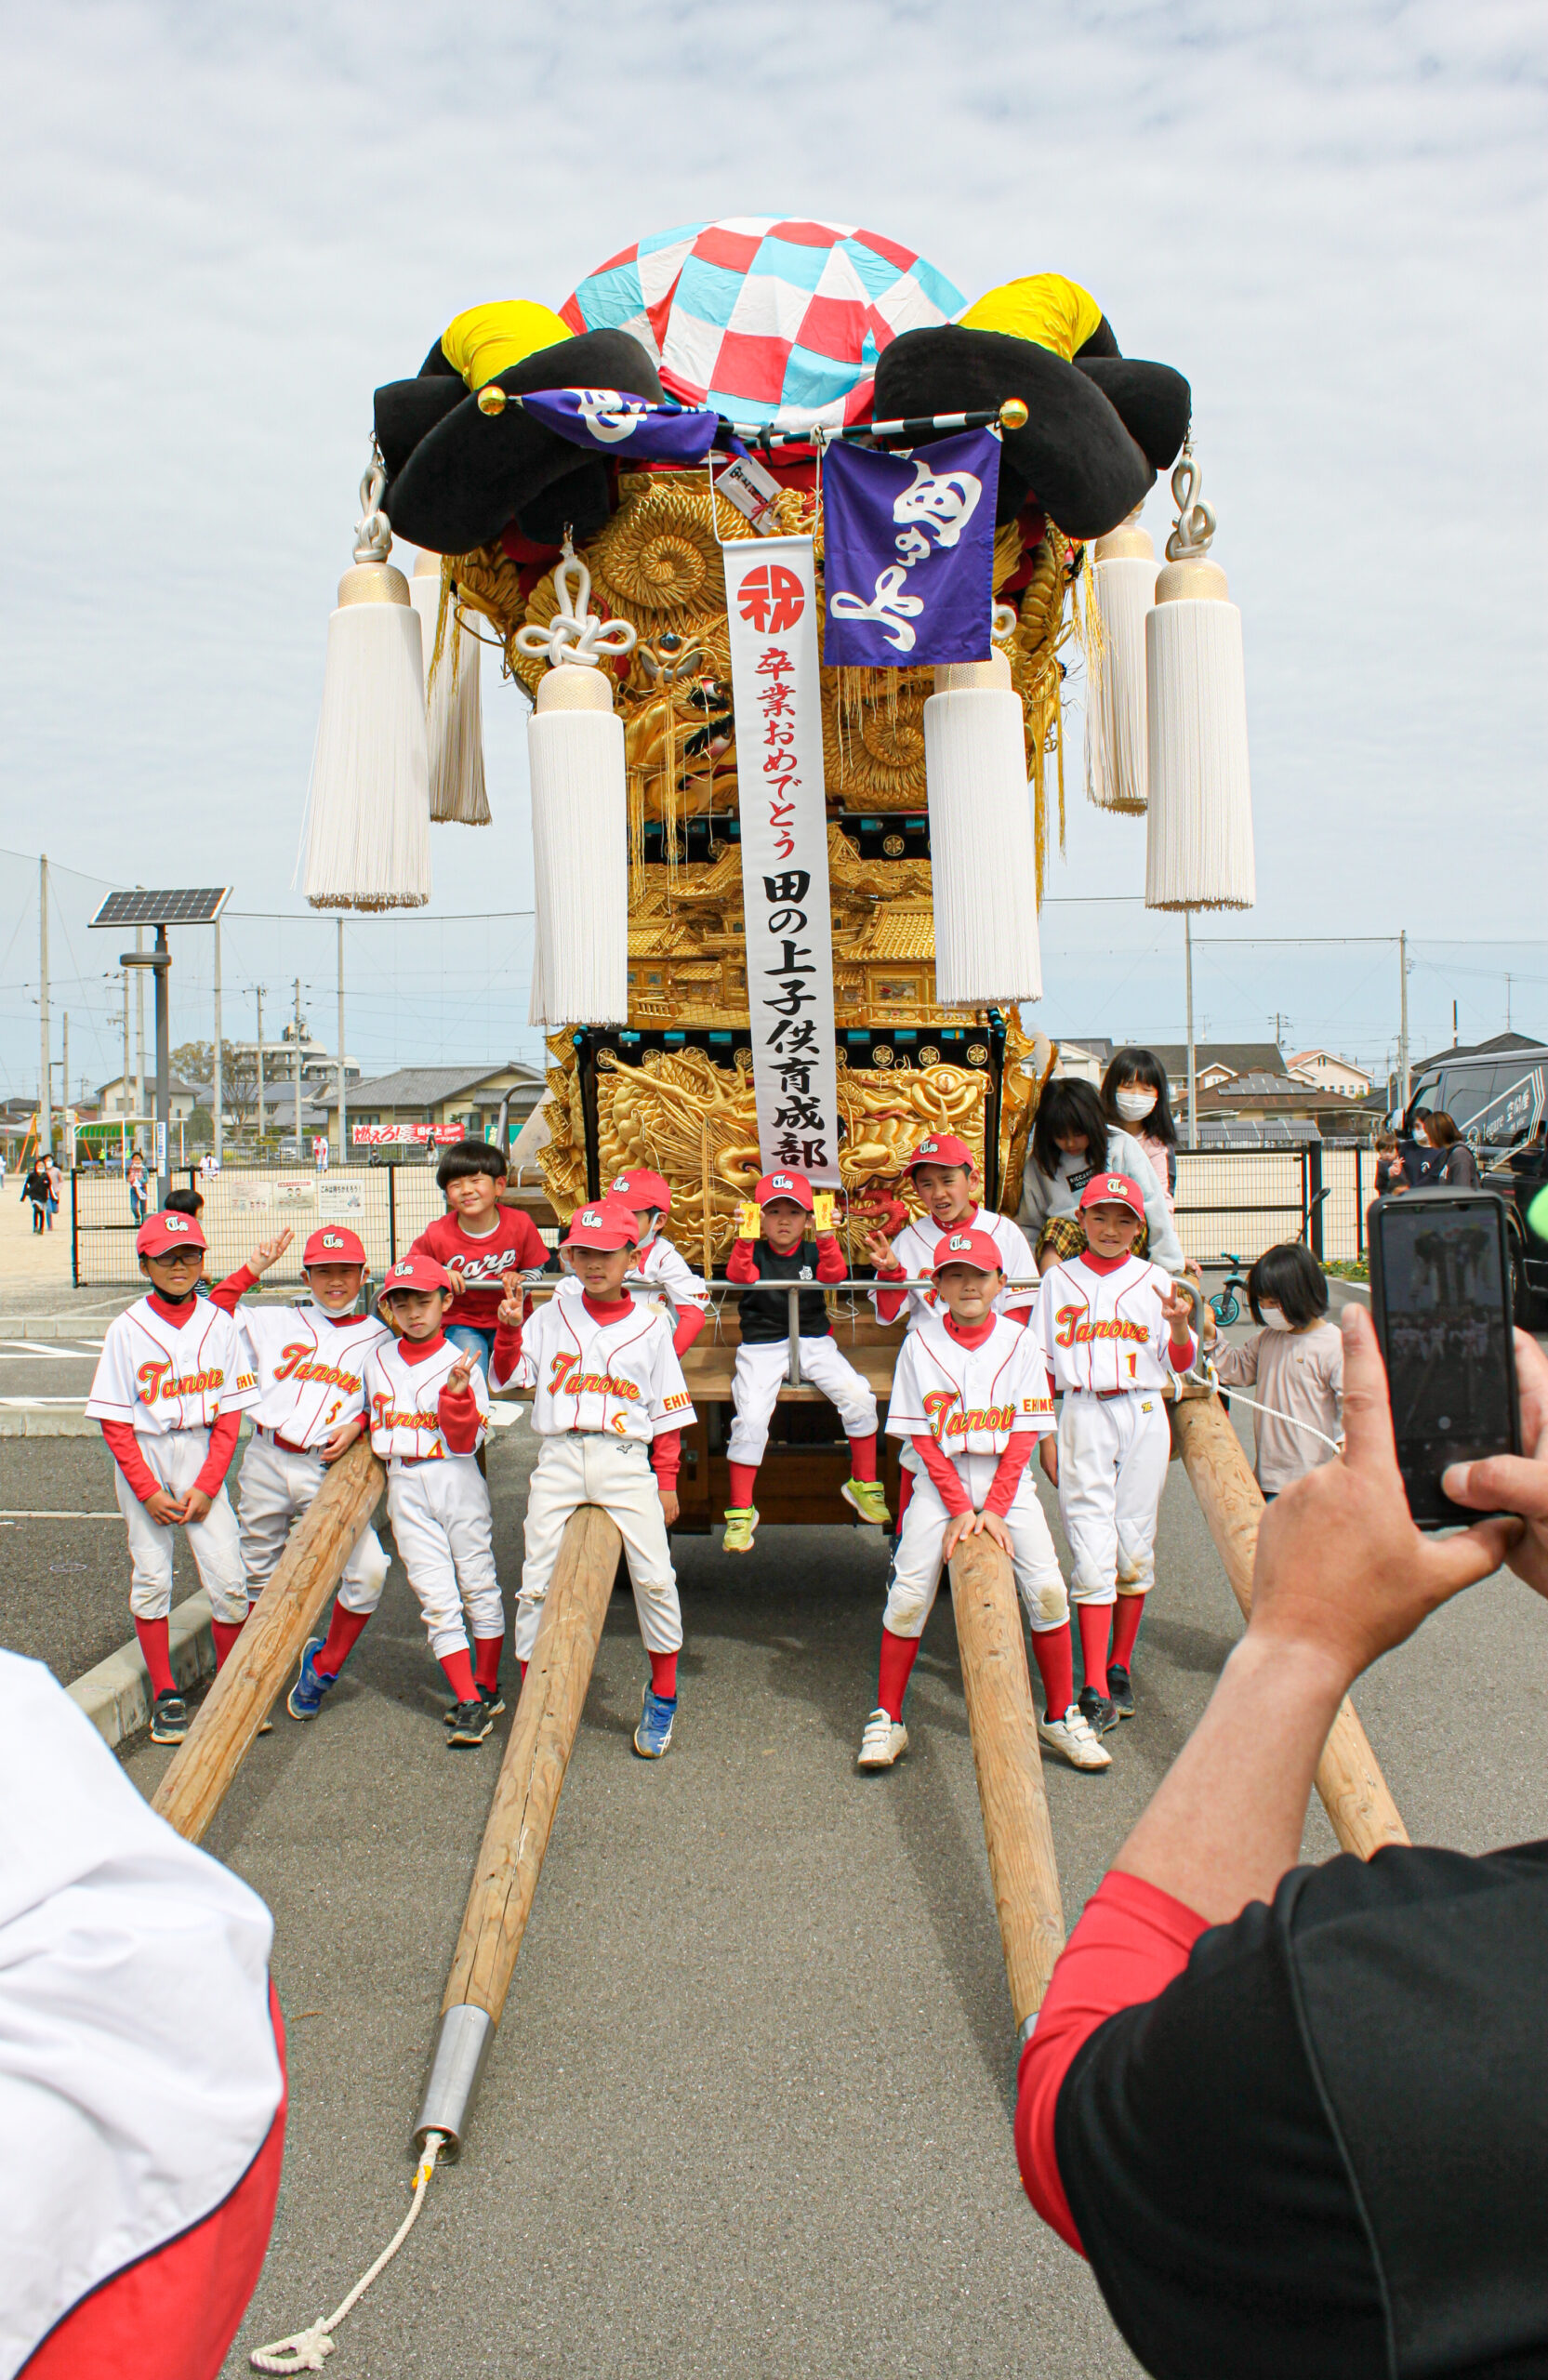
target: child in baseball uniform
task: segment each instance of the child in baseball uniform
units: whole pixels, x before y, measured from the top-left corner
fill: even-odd
[[[923,1211],[894,1233],[868,1234],[866,1246],[880,1283],[932,1276],[935,1254],[943,1236],[972,1230],[987,1235],[998,1248],[1002,1281],[1021,1283],[1019,1288],[1001,1287],[994,1309],[1025,1325],[1037,1302],[1037,1267],[1030,1246],[1017,1224],[1008,1217],[982,1208],[982,1183],[970,1146],[955,1135],[929,1135],[913,1153],[905,1168]],[[910,1330],[938,1307],[938,1292],[933,1289],[890,1289],[880,1285],[871,1295],[880,1320],[888,1325],[903,1315]]]
[[[666,1296],[675,1313],[672,1335],[674,1352],[680,1359],[705,1326],[708,1311],[708,1288],[703,1278],[694,1273],[675,1246],[662,1235],[662,1224],[670,1209],[671,1192],[664,1176],[645,1169],[630,1169],[614,1179],[604,1195],[611,1201],[618,1201],[632,1211],[640,1238],[625,1278],[625,1289],[639,1302]],[[569,1297],[583,1294],[580,1280],[573,1270],[564,1272],[559,1292]]]
[[[504,1607],[493,1554],[491,1500],[475,1457],[483,1440],[489,1407],[483,1375],[472,1355],[452,1344],[443,1325],[454,1293],[446,1269],[422,1255],[411,1255],[389,1266],[378,1304],[390,1311],[397,1336],[379,1339],[364,1355],[364,1410],[374,1449],[388,1468],[388,1509],[397,1548],[423,1613],[431,1648],[452,1689],[448,1742],[456,1749],[483,1741],[503,1707],[497,1675],[505,1633]],[[324,1694],[336,1680],[327,1646],[320,1638],[307,1646],[293,1698]]]
[[[771,1419],[789,1361],[789,1300],[783,1290],[761,1292],[754,1288],[740,1300],[740,1339],[733,1375],[734,1422],[728,1444],[731,1502],[727,1505],[723,1550],[749,1552],[759,1515],[752,1502],[757,1473],[766,1448]],[[847,1266],[830,1221],[831,1199],[818,1219],[810,1181],[799,1172],[778,1170],[760,1179],[727,1263],[726,1279],[734,1284],[841,1281]],[[819,1286],[800,1294],[799,1323],[801,1377],[837,1406],[848,1442],[852,1474],[840,1491],[865,1522],[886,1527],[891,1521],[877,1472],[877,1398],[865,1379],[838,1351]],[[815,1222],[815,1247],[804,1237],[809,1218]],[[761,1236],[750,1235],[753,1205],[759,1215]]]
[[[448,1148],[438,1164],[436,1181],[447,1201],[448,1213],[428,1227],[411,1245],[409,1255],[425,1257],[448,1270],[454,1295],[445,1321],[445,1338],[455,1348],[472,1355],[486,1382],[506,1275],[543,1270],[550,1254],[525,1211],[500,1203],[508,1174],[504,1152],[493,1144],[470,1137]]]
[[[1075,1703],[1066,1591],[1028,1466],[1033,1447],[1055,1426],[1046,1363],[1036,1331],[996,1310],[1004,1281],[999,1245],[986,1232],[967,1229],[940,1235],[932,1264],[937,1302],[909,1331],[896,1363],[887,1428],[913,1447],[920,1464],[890,1574],[882,1633],[878,1704],[866,1725],[858,1759],[861,1769],[890,1768],[908,1746],[902,1705],[924,1626],[934,1603],[943,1568],[964,1536],[985,1532],[1010,1556],[1028,1618],[1048,1710],[1039,1727],[1041,1739],[1080,1769],[1105,1769],[1111,1761]]]
[[[254,1435],[241,1471],[238,1514],[248,1593],[256,1600],[274,1573],[293,1527],[315,1498],[328,1470],[365,1431],[364,1366],[368,1351],[391,1336],[385,1322],[359,1307],[367,1272],[365,1251],[356,1234],[332,1223],[311,1234],[301,1258],[309,1296],[289,1304],[241,1308],[240,1302],[292,1243],[289,1229],[261,1247],[211,1292],[211,1302],[236,1315],[259,1394],[253,1412]],[[345,1566],[326,1636],[309,1676],[304,1669],[286,1702],[292,1718],[314,1719],[325,1690],[379,1602],[390,1565],[375,1531],[367,1526]]]
[[[1046,1440],[1039,1459],[1059,1494],[1060,1517],[1073,1558],[1070,1591],[1078,1614],[1086,1679],[1078,1699],[1079,1710],[1099,1736],[1134,1711],[1130,1670],[1146,1593],[1154,1581],[1154,1538],[1171,1446],[1165,1390],[1171,1375],[1189,1370],[1197,1355],[1189,1302],[1166,1269],[1131,1252],[1147,1210],[1142,1188],[1124,1174],[1100,1174],[1085,1186],[1078,1211],[1087,1245],[1078,1255],[1056,1258],[1041,1281],[1036,1325],[1048,1362],[1050,1382],[1063,1395],[1056,1443]]]
[[[622,1535],[638,1620],[651,1668],[632,1743],[642,1758],[663,1757],[669,1748],[677,1709],[677,1670],[683,1628],[667,1529],[677,1517],[681,1431],[695,1419],[665,1314],[628,1296],[624,1286],[637,1250],[638,1227],[630,1210],[612,1197],[575,1211],[562,1243],[581,1289],[579,1296],[556,1295],[523,1322],[518,1298],[503,1303],[491,1375],[494,1390],[533,1388],[532,1425],[543,1442],[529,1488],[515,1641],[523,1676],[536,1642],[542,1610],[567,1522],[579,1506],[593,1502],[607,1512]]]
[[[259,1391],[231,1316],[195,1294],[206,1254],[204,1234],[192,1217],[158,1212],[140,1223],[135,1246],[150,1290],[109,1325],[85,1411],[99,1420],[115,1463],[114,1489],[126,1520],[132,1566],[131,1611],[152,1688],[152,1738],[161,1743],[181,1742],[189,1726],[186,1705],[176,1688],[168,1654],[174,1527],[182,1526],[211,1606],[217,1666],[224,1662],[247,1615],[247,1598],[236,1521],[223,1485],[245,1410],[256,1403]]]

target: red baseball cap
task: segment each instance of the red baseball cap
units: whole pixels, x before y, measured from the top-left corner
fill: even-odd
[[[979,1230],[968,1229],[944,1235],[937,1244],[932,1272],[937,1276],[949,1265],[961,1264],[985,1273],[1001,1271],[1003,1267],[1000,1252],[991,1236]]]
[[[909,1158],[905,1170],[910,1172],[922,1164],[934,1164],[948,1168],[959,1167],[971,1171],[976,1170],[976,1161],[971,1149],[960,1138],[947,1134],[930,1136],[923,1141]]]
[[[149,1216],[138,1229],[135,1244],[137,1255],[161,1255],[179,1249],[192,1248],[202,1251],[207,1250],[207,1244],[197,1219],[179,1211],[161,1211]]]
[[[1145,1213],[1143,1195],[1133,1180],[1118,1174],[1098,1174],[1089,1182],[1079,1198],[1078,1206],[1080,1210],[1098,1204],[1122,1204],[1143,1221]]]
[[[618,1198],[632,1210],[655,1209],[665,1214],[670,1210],[671,1196],[669,1184],[660,1173],[640,1168],[628,1170],[615,1177],[609,1185],[606,1197]]]
[[[452,1283],[447,1270],[430,1256],[410,1254],[389,1265],[378,1297],[389,1297],[400,1290],[432,1290],[452,1291]]]
[[[814,1211],[814,1197],[810,1183],[803,1173],[777,1170],[761,1178],[754,1192],[755,1201],[761,1208],[779,1198],[790,1198],[807,1211]]]
[[[303,1270],[315,1265],[337,1263],[364,1265],[367,1261],[363,1243],[354,1232],[337,1225],[329,1225],[313,1232],[305,1244],[302,1260]]]
[[[595,1204],[575,1210],[561,1246],[586,1248],[602,1251],[614,1251],[623,1248],[639,1246],[639,1227],[632,1210],[621,1198],[610,1195]]]

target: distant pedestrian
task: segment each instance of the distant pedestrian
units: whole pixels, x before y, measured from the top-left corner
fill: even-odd
[[[147,1219],[147,1175],[145,1160],[137,1147],[128,1160],[126,1175],[131,1201],[132,1220],[137,1226]]]
[[[0,1146],[0,1192],[4,1192],[7,1170],[7,1158],[4,1148]]]
[[[1406,1188],[1416,1189],[1434,1185],[1442,1174],[1445,1159],[1429,1140],[1427,1129],[1431,1110],[1419,1108],[1413,1113],[1410,1133],[1400,1140],[1398,1152]]]
[[[22,1183],[21,1199],[33,1203],[33,1228],[34,1235],[42,1234],[46,1228],[46,1209],[50,1193],[49,1179],[40,1161],[35,1160]]]
[[[63,1181],[62,1172],[56,1159],[51,1155],[44,1163],[49,1188],[47,1206],[46,1227],[51,1230],[61,1200]]]
[[[1462,1138],[1451,1116],[1444,1111],[1437,1111],[1425,1117],[1424,1132],[1432,1149],[1440,1153],[1441,1160],[1436,1180],[1452,1188],[1475,1189],[1480,1185],[1478,1169],[1473,1150]]]
[[[1398,1143],[1396,1133],[1388,1130],[1376,1133],[1373,1144],[1376,1157],[1375,1188],[1377,1197],[1398,1195],[1405,1186],[1404,1171],[1398,1153]]]

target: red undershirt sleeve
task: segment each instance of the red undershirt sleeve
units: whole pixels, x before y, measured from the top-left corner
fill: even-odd
[[[664,1494],[676,1493],[681,1458],[681,1430],[675,1428],[660,1432],[654,1439],[650,1450],[650,1459],[659,1490]]]
[[[1190,1331],[1188,1344],[1185,1355],[1180,1357],[1169,1333],[1167,1344],[1169,1361],[1173,1370],[1181,1374],[1190,1369],[1197,1357],[1197,1344],[1195,1335]]]
[[[680,1359],[703,1329],[707,1317],[707,1309],[701,1305],[686,1305],[680,1308],[672,1342],[674,1353]]]
[[[198,1490],[213,1499],[220,1489],[238,1441],[242,1418],[240,1409],[220,1412],[211,1428],[209,1448],[206,1460],[194,1484]]]
[[[1208,1927],[1205,1920],[1171,1896],[1135,1876],[1111,1870],[1087,1905],[1053,1971],[1031,2039],[1020,2058],[1015,2130],[1017,2158],[1025,2189],[1036,2210],[1074,2251],[1084,2254],[1055,2161],[1055,2117],[1060,2089],[1080,2048],[1111,2015],[1158,1997],[1185,1967],[1193,1946]]]
[[[491,1386],[503,1386],[509,1381],[520,1360],[523,1336],[521,1328],[501,1324],[496,1326],[494,1346],[491,1354],[489,1375]]]
[[[950,1515],[954,1517],[972,1512],[972,1504],[954,1463],[931,1436],[921,1435],[913,1436],[911,1443]]]
[[[1035,1433],[1012,1434],[999,1461],[994,1477],[983,1509],[1004,1518],[1013,1500],[1036,1442]]]
[[[241,1297],[261,1278],[245,1263],[212,1289],[209,1294],[209,1302],[229,1314],[234,1314]]]
[[[139,1449],[136,1432],[129,1423],[103,1419],[99,1426],[119,1469],[140,1501],[145,1502],[160,1490],[162,1483],[154,1475]]]
[[[830,1233],[818,1236],[815,1277],[820,1282],[831,1282],[842,1280],[846,1276],[847,1267],[841,1248],[836,1236]]]
[[[907,1303],[907,1292],[878,1290],[876,1307],[879,1320],[884,1324],[892,1324]],[[888,1268],[876,1270],[877,1282],[906,1279],[907,1274],[901,1264],[895,1263]]]
[[[726,1279],[740,1286],[754,1284],[759,1278],[753,1255],[754,1242],[739,1238],[734,1241],[726,1267]]]
[[[443,1386],[438,1399],[438,1419],[441,1431],[449,1450],[456,1455],[472,1454],[477,1448],[481,1416],[472,1390],[465,1389],[459,1395]]]

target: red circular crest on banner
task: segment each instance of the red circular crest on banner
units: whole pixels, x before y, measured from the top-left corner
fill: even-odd
[[[738,602],[741,616],[761,633],[781,633],[794,627],[804,612],[804,590],[799,575],[781,564],[770,563],[751,570],[742,583]]]

